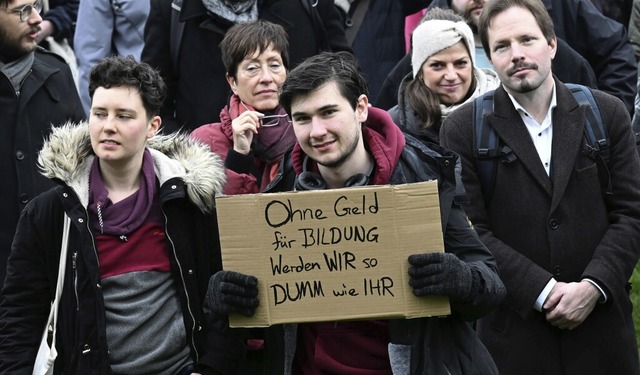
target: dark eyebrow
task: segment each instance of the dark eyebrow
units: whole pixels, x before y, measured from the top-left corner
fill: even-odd
[[[328,104],[317,109],[315,112],[323,112],[330,109],[334,109],[338,107],[338,105],[336,104]],[[307,113],[303,112],[295,112],[291,114],[292,119],[294,116],[308,115]]]
[[[117,108],[115,110],[117,114],[127,113],[129,114],[133,114],[137,115],[138,113],[136,110],[128,108]],[[105,111],[108,109],[105,107],[96,107],[98,106],[90,108],[93,110],[98,110]]]

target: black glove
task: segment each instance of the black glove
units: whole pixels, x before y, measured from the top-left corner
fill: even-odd
[[[254,315],[256,307],[259,306],[257,282],[257,277],[246,275],[232,271],[219,271],[210,278],[204,304],[205,309],[217,314],[226,315],[230,313],[237,313],[249,317]]]
[[[410,278],[409,283],[413,290],[414,295],[419,296],[436,295],[447,296],[456,301],[464,301],[468,298],[472,288],[473,278],[471,267],[453,254],[447,253],[424,253],[409,256],[408,260],[411,265],[408,271]]]

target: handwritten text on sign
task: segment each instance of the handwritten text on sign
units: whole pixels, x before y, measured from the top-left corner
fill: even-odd
[[[341,189],[322,191],[220,197],[217,202],[224,268],[256,276],[259,281],[260,306],[253,318],[230,316],[231,326],[264,326],[279,323],[371,318],[412,317],[449,314],[448,303],[444,298],[415,298],[408,284],[407,257],[411,254],[443,250],[436,182],[414,184]]]

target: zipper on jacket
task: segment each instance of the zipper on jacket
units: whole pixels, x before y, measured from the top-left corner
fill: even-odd
[[[189,297],[189,293],[187,287],[182,267],[176,253],[175,245],[169,234],[168,227],[168,219],[164,211],[162,211],[165,221],[165,234],[171,245],[172,253],[178,267],[180,278],[182,282],[185,295],[187,302],[187,308],[190,316],[192,320],[192,330],[191,345],[194,351],[195,355],[195,360],[196,364],[199,363],[199,355],[198,350],[195,344],[196,326],[196,320],[194,315],[192,311]]]
[[[78,287],[78,282],[77,261],[77,255],[78,255],[77,251],[74,251],[72,258],[73,275],[74,291],[76,303],[76,310],[79,311],[79,306]]]

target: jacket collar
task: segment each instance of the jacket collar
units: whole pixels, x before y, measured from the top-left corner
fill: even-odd
[[[158,134],[149,140],[147,145],[153,158],[155,173],[161,185],[174,178],[180,178],[186,186],[188,198],[203,212],[211,212],[215,205],[214,200],[215,194],[221,194],[226,180],[223,164],[219,156],[211,152],[207,146],[196,141],[187,134],[175,133],[168,135]],[[38,156],[38,166],[45,177],[61,181],[73,188],[85,207],[88,203],[89,174],[94,155],[91,147],[88,123],[83,122],[78,124],[68,123],[58,127],[54,127]]]
[[[20,111],[24,110],[23,106],[27,103],[32,96],[43,86],[50,96],[55,102],[59,102],[63,98],[59,88],[54,85],[49,83],[48,78],[54,74],[58,73],[61,70],[55,66],[50,64],[40,57],[41,51],[36,51],[34,60],[31,71],[26,77],[21,89],[20,98],[21,106]]]
[[[557,105],[552,114],[553,133],[552,154],[553,159],[552,180],[547,175],[540,161],[536,149],[526,128],[503,86],[496,89],[494,99],[494,112],[489,120],[499,136],[513,151],[517,158],[529,172],[537,183],[541,185],[548,194],[555,196],[562,193],[568,182],[576,157],[579,153],[583,138],[585,109],[580,107],[569,89],[564,86],[558,79],[554,77],[556,87]]]

